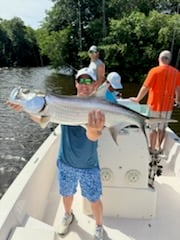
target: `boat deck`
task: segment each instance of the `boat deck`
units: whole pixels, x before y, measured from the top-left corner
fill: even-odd
[[[179,240],[180,236],[179,230],[180,222],[180,181],[174,176],[173,171],[171,171],[164,166],[164,170],[162,176],[156,178],[155,187],[157,190],[157,199],[156,216],[152,219],[131,219],[116,217],[104,217],[105,240],[167,240],[171,239],[175,240]],[[62,239],[73,240],[88,240],[92,239],[94,231],[94,226],[95,222],[91,216],[88,216],[83,213],[82,202],[82,198],[78,192],[74,200],[73,210],[75,215],[75,219],[70,228],[70,232],[66,236],[62,237],[57,235],[56,238],[58,240]],[[60,200],[58,209],[53,223],[51,223],[55,228],[56,232],[58,229],[58,225],[63,215],[64,209]],[[113,205],[113,198],[111,203]],[[45,220],[48,222],[48,219]]]
[[[137,129],[130,129],[128,135],[126,131],[121,133],[118,149],[106,131],[105,132],[99,147],[100,151],[101,166],[101,170],[104,174],[102,178],[103,184],[103,193],[104,213],[103,222],[105,233],[104,240],[180,240],[179,228],[180,224],[180,139],[169,130],[165,143],[165,154],[169,157],[160,161],[163,166],[163,171],[161,176],[155,178],[154,190],[148,186],[148,174],[149,158],[146,143]],[[87,210],[84,199],[81,196],[79,188],[75,196],[73,206],[73,211],[75,215],[75,219],[71,225],[69,233],[64,236],[58,236],[58,226],[64,214],[62,199],[58,193],[56,161],[56,155],[59,145],[60,130],[57,128],[55,132],[46,140],[20,173],[1,200],[0,203],[0,240],[58,240],[62,239],[67,240],[92,240],[95,226],[95,222],[91,215],[87,214]],[[104,148],[104,144],[103,140],[108,148]],[[119,151],[122,155],[119,159]],[[137,138],[138,136],[138,142],[134,143]],[[134,147],[134,151],[130,150]]]

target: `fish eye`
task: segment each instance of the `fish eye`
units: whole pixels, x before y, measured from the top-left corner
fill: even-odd
[[[31,92],[30,91],[29,89],[23,89],[22,92],[23,94],[27,94]]]

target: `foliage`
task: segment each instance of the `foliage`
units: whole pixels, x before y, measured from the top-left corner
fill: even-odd
[[[70,64],[78,68],[81,62],[81,59],[77,57],[82,50],[82,46],[88,48],[92,43],[92,41],[98,45],[102,40],[102,30],[99,34],[99,31],[102,27],[102,21],[99,21],[102,15],[101,5],[102,5],[101,1],[97,0],[81,0],[77,1],[71,0],[53,0],[54,6],[52,10],[47,13],[46,19],[43,26],[48,32],[51,36],[51,32],[55,31],[59,31],[67,28],[67,27],[71,28],[71,36],[68,42],[68,46],[67,50],[69,50],[69,60],[68,64]]]
[[[90,61],[86,50],[92,45],[98,45],[100,49],[100,55],[106,64],[106,71],[117,70],[127,81],[141,81],[149,68],[157,64],[157,59],[159,52],[163,49],[170,49],[174,52],[173,59],[174,64],[177,57],[177,53],[180,46],[177,40],[179,39],[178,26],[179,14],[163,14],[164,12],[173,13],[177,12],[177,0],[168,1],[162,0],[144,1],[140,0],[134,1],[126,0],[107,0],[101,1],[93,0],[89,1],[81,0],[76,1],[70,0],[53,0],[54,4],[54,8],[48,13],[44,26],[48,32],[62,30],[68,26],[71,27],[70,33],[72,41],[68,41],[67,45],[64,45],[64,52],[67,52],[66,62],[78,68],[83,65],[87,65]],[[172,49],[172,40],[175,31],[176,35]],[[104,23],[106,28],[104,30]],[[71,58],[71,64],[69,61]]]
[[[178,9],[179,0],[151,0],[147,1],[143,0],[138,0],[134,1],[130,0],[110,0],[112,1],[107,1],[109,2],[108,7],[109,11],[108,12],[109,16],[115,18],[113,19],[118,19],[128,15],[131,14],[132,11],[136,11],[144,13],[147,17],[148,16],[150,11],[155,10],[161,13],[163,12],[166,13],[177,13],[178,11],[177,7]]]
[[[68,50],[66,47],[70,37],[70,30],[69,28],[65,28],[67,29],[56,31],[52,31],[49,35],[48,32],[44,29],[39,29],[36,34],[37,34],[37,40],[38,40],[41,51],[41,54],[47,56],[50,60],[51,65],[53,65],[53,67],[57,68],[60,66],[66,65],[66,61],[68,58]]]
[[[36,30],[25,26],[21,19],[15,18],[9,21],[0,19],[0,66],[35,66],[50,63],[55,68],[71,65],[77,69],[90,63],[87,51],[91,45],[98,45],[100,52],[100,56],[106,64],[106,73],[113,70],[119,72],[122,76],[123,81],[142,81],[150,68],[157,64],[157,60],[159,52],[164,49],[170,49],[173,55],[172,64],[178,66],[178,55],[180,47],[180,20],[178,0],[153,0],[149,1],[139,0],[134,1],[128,0],[76,0],[51,0],[54,4],[50,11],[46,12],[46,17],[41,28]]]
[[[14,18],[11,20],[2,20],[0,23],[0,66],[38,66],[39,64],[39,58],[40,58],[38,45],[36,40],[35,33],[33,29],[29,27],[26,27],[23,22],[20,18]]]
[[[129,79],[129,81],[137,80],[141,80],[144,76],[144,72],[147,72],[149,68],[157,64],[157,60],[159,52],[164,49],[171,49],[172,40],[173,32],[173,26],[179,29],[177,25],[178,23],[179,16],[175,15],[174,16],[161,14],[156,11],[152,11],[147,18],[143,13],[137,12],[132,12],[129,16],[125,17],[120,20],[116,20],[112,19],[110,23],[110,27],[109,34],[105,40],[105,54],[109,60],[108,68],[113,69],[119,64],[119,70],[125,77],[125,79]],[[178,42],[180,35],[177,29],[177,34],[176,43],[174,47],[174,52],[179,49],[180,46]],[[113,50],[113,54],[108,53]],[[109,46],[106,49],[106,44]]]

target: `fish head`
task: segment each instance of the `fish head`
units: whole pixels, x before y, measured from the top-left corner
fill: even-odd
[[[26,88],[18,87],[17,87],[13,89],[10,94],[9,100],[12,102],[18,102],[30,100],[34,98],[36,96],[44,96],[44,94],[43,93],[36,90],[32,91]]]
[[[19,102],[17,101],[27,100],[33,98],[34,96],[29,89],[26,89],[21,87],[17,87],[15,88],[11,91],[9,100],[13,102]]]

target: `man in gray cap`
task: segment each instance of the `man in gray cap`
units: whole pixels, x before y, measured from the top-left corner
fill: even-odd
[[[138,103],[144,98],[144,97],[148,92],[148,97],[147,104],[149,105],[151,112],[151,117],[170,119],[171,117],[174,101],[179,105],[180,99],[180,72],[174,67],[170,66],[171,58],[171,51],[165,50],[160,53],[158,58],[159,66],[154,67],[149,71],[147,76],[137,96],[130,99]],[[150,140],[150,152],[152,153],[160,151],[161,144],[164,138],[165,134],[165,127],[168,126],[162,123],[160,124],[155,124],[151,125]]]
[[[102,60],[99,59],[99,51],[97,47],[98,46],[93,45],[89,48],[88,53],[90,58],[90,62],[89,67],[91,69],[96,73],[97,77],[97,87],[99,87],[102,83],[104,81],[105,75],[105,65]]]

